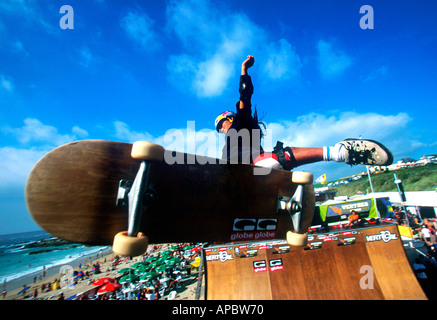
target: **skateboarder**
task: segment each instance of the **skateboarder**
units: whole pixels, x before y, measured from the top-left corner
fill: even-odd
[[[262,132],[256,110],[252,117],[251,98],[253,91],[253,84],[247,70],[254,65],[254,57],[249,55],[246,60],[242,63],[239,89],[240,99],[236,105],[236,112],[225,111],[216,118],[215,125],[217,132],[226,134],[222,157],[233,163],[251,163],[257,166],[288,170],[304,164],[322,161],[334,161],[354,165],[358,164],[384,166],[390,165],[393,161],[393,157],[390,151],[382,144],[373,140],[357,139],[346,139],[332,146],[326,146],[319,148],[283,147],[282,143],[278,141],[272,153],[265,153],[261,146]]]

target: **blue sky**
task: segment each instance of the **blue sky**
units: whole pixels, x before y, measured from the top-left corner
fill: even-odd
[[[36,230],[36,226],[27,213],[23,196],[26,177],[37,160],[52,148],[74,140],[97,139],[124,141],[149,140],[174,149],[187,149],[188,138],[177,144],[165,138],[175,130],[195,132],[197,154],[205,151],[204,132],[208,135],[207,153],[219,157],[223,138],[213,131],[214,118],[224,110],[232,110],[238,98],[238,82],[241,63],[248,54],[255,55],[255,66],[249,70],[256,89],[252,100],[270,131],[264,143],[267,147],[279,140],[290,146],[317,147],[334,144],[344,138],[361,136],[381,141],[393,151],[395,162],[405,157],[419,158],[423,154],[437,153],[435,114],[437,98],[436,81],[437,24],[435,19],[436,1],[355,1],[316,0],[308,1],[205,1],[130,1],[82,0],[64,1],[1,0],[0,8],[0,234]],[[329,180],[363,171],[366,167],[324,162],[304,166],[299,169],[313,172],[315,178],[326,172]],[[374,29],[360,29],[362,5],[371,5],[374,13]],[[74,9],[74,29],[62,29],[59,23],[64,14],[59,11],[64,4]]]

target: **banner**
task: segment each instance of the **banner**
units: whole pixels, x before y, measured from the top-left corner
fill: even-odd
[[[320,217],[322,221],[330,223],[332,222],[347,221],[347,218],[353,209],[361,218],[376,218],[378,217],[376,208],[376,204],[374,203],[374,199],[364,199],[362,200],[348,201],[335,204],[323,205],[319,206],[320,213]]]
[[[324,174],[322,175],[315,180],[317,183],[326,184],[327,182],[326,174]]]

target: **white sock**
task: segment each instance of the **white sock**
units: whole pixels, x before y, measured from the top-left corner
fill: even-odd
[[[329,161],[344,162],[345,160],[345,148],[343,144],[335,144],[337,145],[323,147],[323,160],[325,161]]]

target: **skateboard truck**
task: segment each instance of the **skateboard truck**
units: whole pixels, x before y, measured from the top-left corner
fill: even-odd
[[[155,193],[149,186],[150,162],[142,161],[134,181],[128,180],[121,180],[120,179],[116,205],[128,208],[129,219],[128,220],[128,235],[132,237],[136,236],[139,231],[143,210],[147,210],[147,208],[156,197]]]
[[[164,150],[162,146],[151,143],[139,141],[133,144],[131,155],[133,158],[142,160],[136,176],[133,182],[129,180],[121,180],[119,183],[116,206],[127,206],[129,215],[127,231],[119,232],[114,238],[113,251],[117,254],[125,256],[137,256],[142,254],[147,250],[148,242],[147,236],[140,232],[140,228],[143,212],[146,212],[147,208],[156,197],[156,194],[150,186],[150,174],[152,162],[158,162],[163,160]]]
[[[276,212],[285,211],[289,213],[293,226],[293,231],[287,231],[287,242],[292,245],[298,246],[302,246],[306,245],[307,241],[307,235],[302,224],[302,215],[304,208],[304,185],[312,183],[313,179],[313,175],[311,173],[296,171],[298,172],[293,172],[292,181],[293,183],[297,183],[298,185],[293,196],[283,196],[279,195],[277,201]]]
[[[304,187],[303,189],[303,185],[298,185],[293,197],[285,196],[278,196],[277,207],[277,212],[282,210],[283,211],[287,211],[290,215],[293,225],[295,232],[299,232],[301,228],[300,224],[303,205],[302,206]]]

